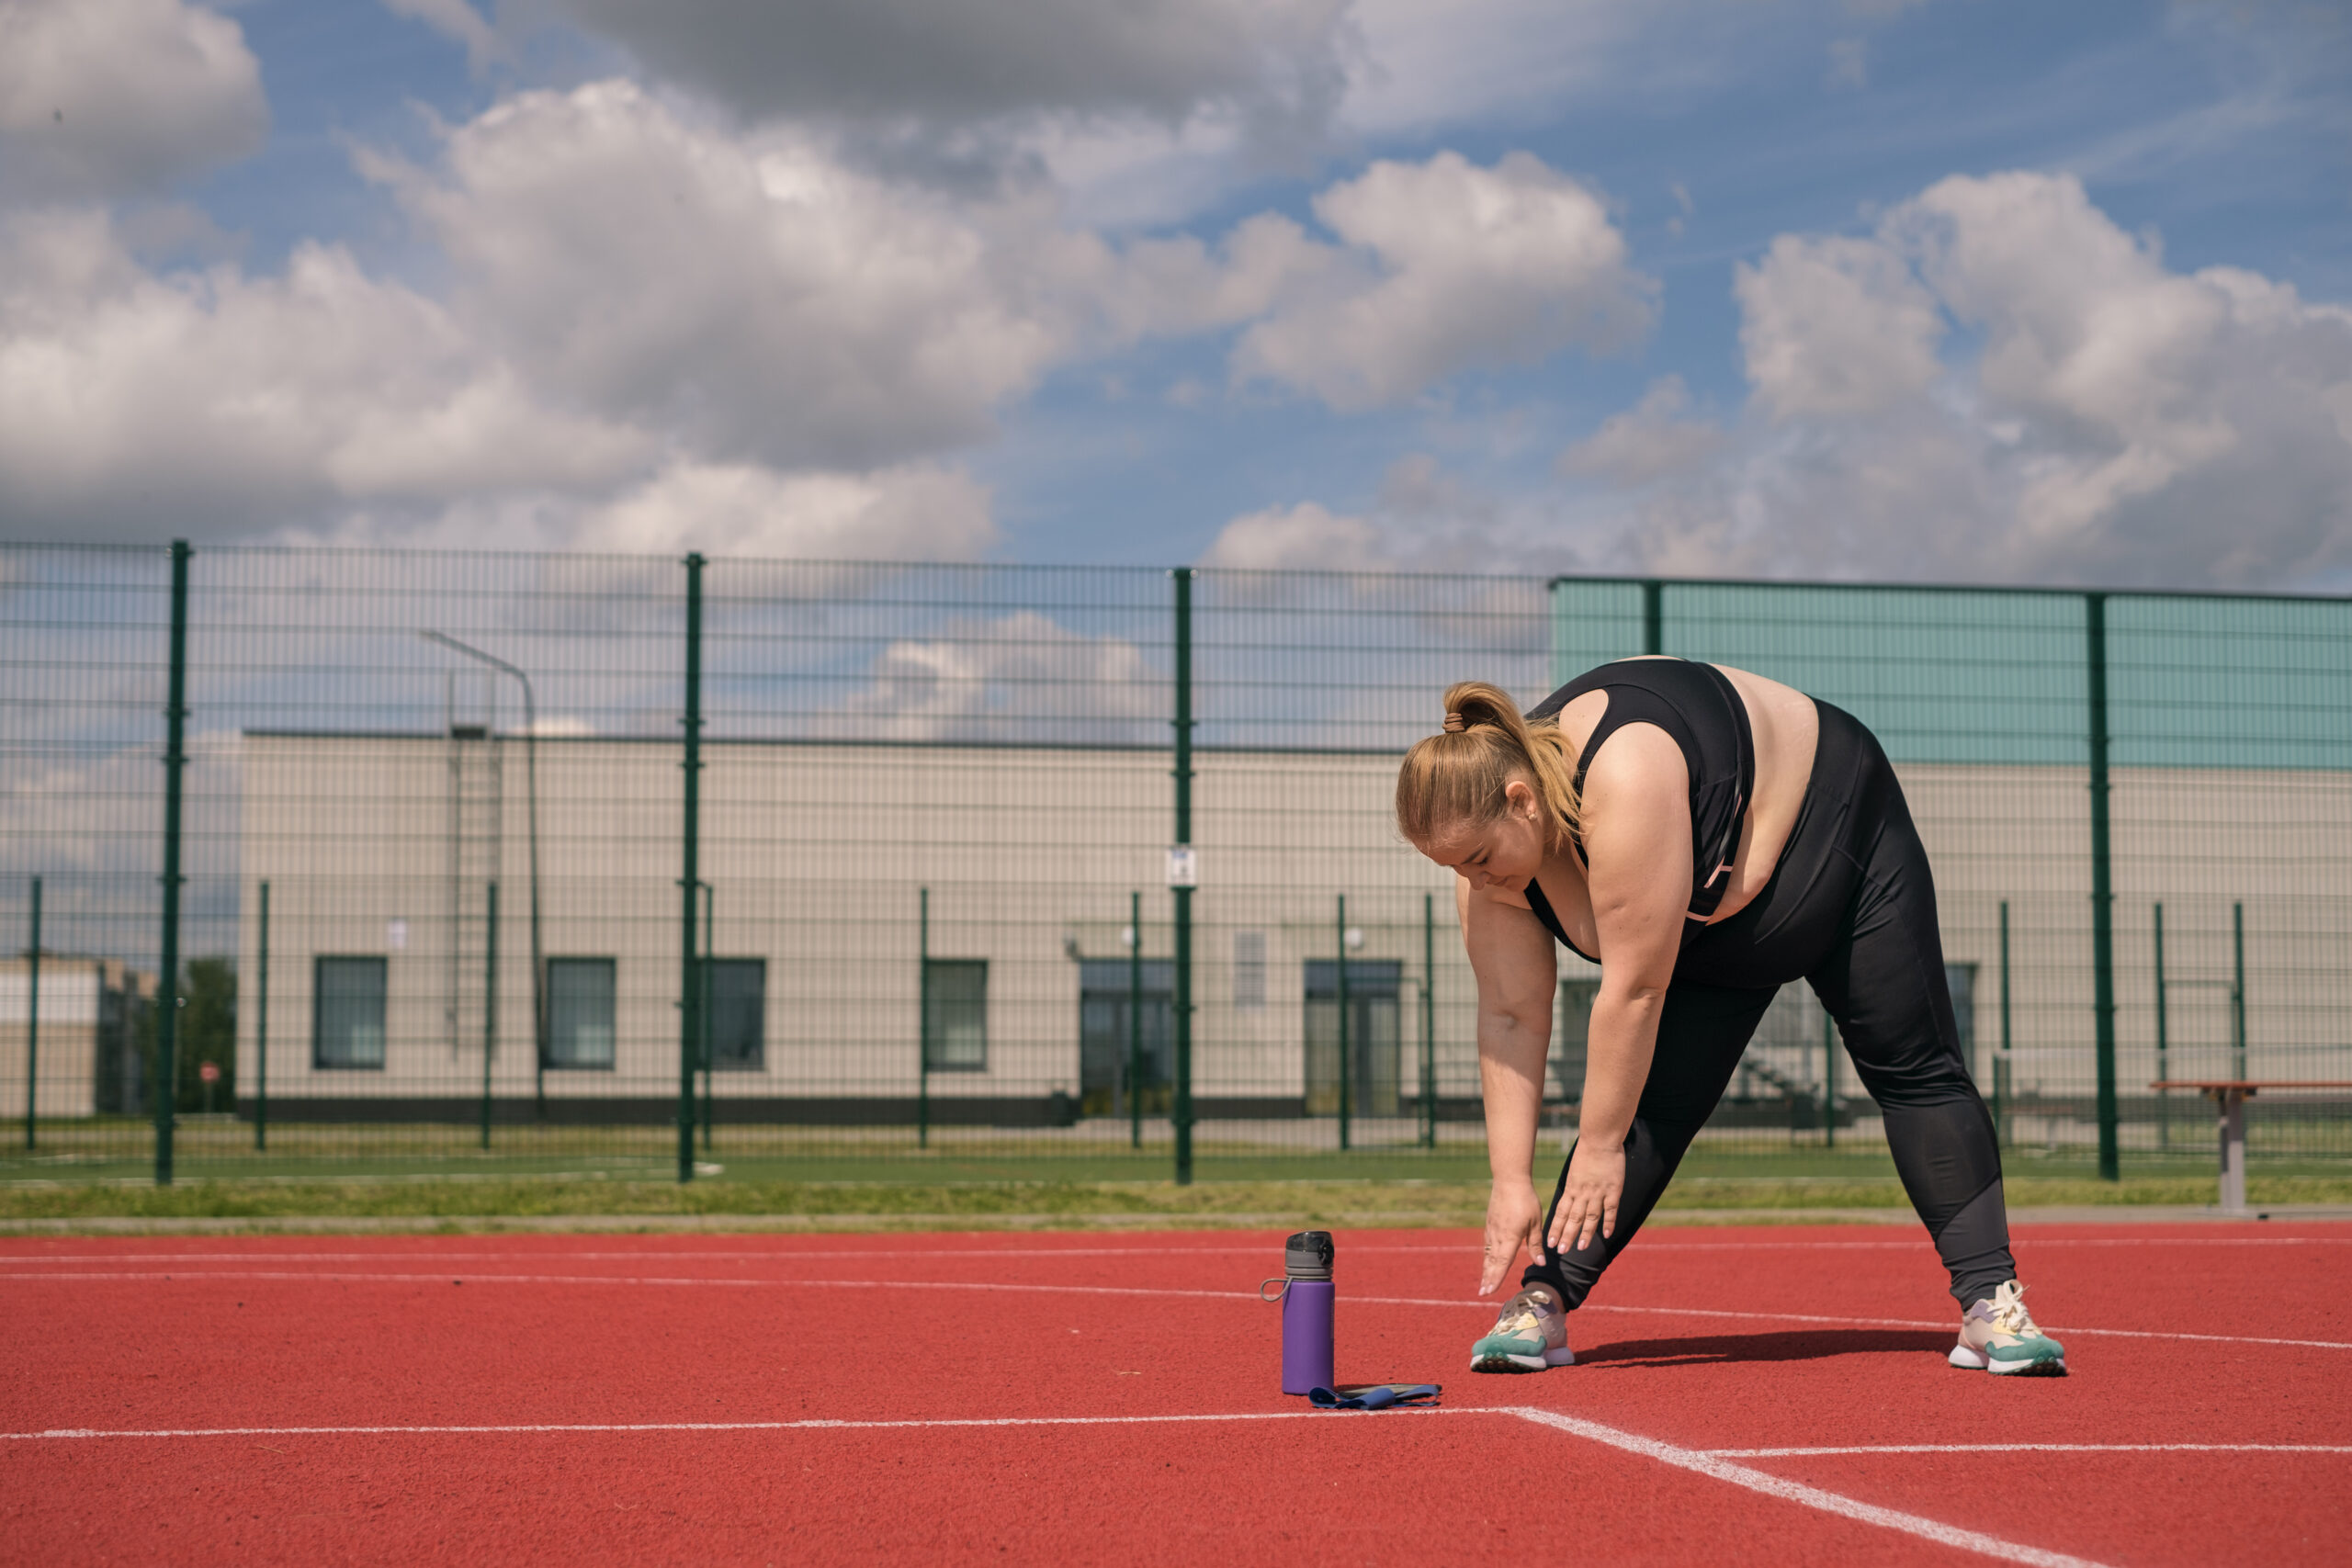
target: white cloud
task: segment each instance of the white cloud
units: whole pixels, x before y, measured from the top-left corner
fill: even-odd
[[[516,486],[588,489],[612,482],[650,456],[645,434],[539,400],[509,367],[479,352],[473,334],[435,300],[367,276],[345,251],[309,243],[298,248],[281,276],[251,278],[233,267],[164,276],[149,274],[129,255],[107,220],[96,213],[21,213],[0,230],[0,508],[17,531],[81,537],[144,537],[164,527],[203,534],[259,531],[290,513],[351,501],[433,502]]]
[[[1350,12],[1364,41],[1351,64],[1340,121],[1358,132],[1385,137],[1441,128],[1476,118],[1491,121],[1554,108],[1564,100],[1583,97],[1625,70],[1625,52],[1646,26],[1676,35],[1676,55],[1684,60],[1710,36],[1688,26],[1692,7],[1665,0],[1630,6],[1623,0],[1454,0],[1441,6],[1423,0],[1356,0]]]
[[[1741,342],[1749,379],[1765,406],[1778,417],[1865,412],[1927,388],[1939,371],[1936,350],[1945,327],[1934,299],[1911,276],[1906,259],[1877,240],[1781,235],[1759,264],[1736,267],[1735,291],[1742,309]]]
[[[1096,0],[1008,0],[982,6],[948,0],[674,0],[656,6],[619,0],[560,0],[578,22],[622,44],[658,74],[718,98],[748,117],[844,118],[950,127],[1044,115],[1149,118],[1175,125],[1204,110],[1219,109],[1261,120],[1313,126],[1327,115],[1343,85],[1346,0],[1157,0],[1110,6]]]
[[[1335,514],[1318,502],[1308,502],[1283,508],[1271,508],[1237,517],[1227,524],[1198,561],[1204,568],[1260,570],[1334,570],[1390,569],[1395,563],[1386,535],[1363,517]]]
[[[1333,248],[1311,239],[1293,220],[1268,212],[1244,220],[1214,248],[1191,236],[1138,241],[1119,251],[1090,233],[1057,236],[1041,257],[1069,297],[1094,318],[1100,342],[1124,343],[1146,336],[1188,334],[1248,321],[1279,307],[1303,304],[1339,278],[1345,287],[1346,262]]]
[[[1643,319],[1643,283],[1623,267],[1623,242],[1590,193],[1522,154],[1484,170],[1446,154],[1422,164],[1381,164],[1317,199],[1318,214],[1352,250],[1317,241],[1283,215],[1259,213],[1210,245],[1185,236],[1125,244],[1063,225],[1042,197],[967,201],[855,172],[806,136],[704,126],[624,82],[519,95],[450,132],[431,167],[363,159],[439,242],[452,282],[446,299],[370,276],[341,248],[300,246],[282,274],[145,273],[101,218],[36,213],[17,222],[0,344],[0,491],[49,526],[143,532],[138,514],[171,492],[183,527],[335,529],[340,507],[374,530],[466,500],[528,532],[556,525],[673,539],[683,498],[723,519],[700,531],[758,550],[831,538],[887,556],[984,546],[986,502],[933,492],[933,523],[828,525],[863,483],[898,494],[1057,366],[1141,339],[1247,325],[1237,361],[1355,408],[1411,394],[1468,367],[1533,360],[1573,341],[1606,341]]]
[[[1655,379],[1634,408],[1608,419],[1595,434],[1562,452],[1556,467],[1564,475],[1604,479],[1621,487],[1636,488],[1689,469],[1713,455],[1723,445],[1724,432],[1713,423],[1679,418],[1690,404],[1687,388],[1679,377],[1669,376]]]
[[[17,534],[139,539],[157,533],[905,558],[970,557],[996,541],[987,493],[951,461],[1053,369],[1153,338],[1238,331],[1235,378],[1280,381],[1349,410],[1396,401],[1471,368],[1532,363],[1568,345],[1608,346],[1646,321],[1651,285],[1626,267],[1623,241],[1591,192],[1522,153],[1482,168],[1447,152],[1420,164],[1379,164],[1316,198],[1325,239],[1278,212],[1246,218],[1212,240],[1184,235],[1118,243],[1069,222],[1049,191],[1029,187],[965,195],[873,174],[803,129],[730,130],[625,81],[512,96],[442,138],[423,164],[360,155],[436,245],[437,293],[371,274],[340,246],[301,243],[278,271],[150,267],[119,223],[94,211],[22,210],[0,226],[0,503]],[[1398,558],[1432,560],[1425,540]]]
[[[1198,560],[1205,568],[1242,570],[1312,570],[1367,573],[1414,572],[1483,575],[1506,572],[1540,573],[1568,569],[1580,561],[1559,508],[1544,499],[1499,495],[1447,469],[1427,453],[1409,453],[1389,465],[1370,503],[1360,511],[1334,511],[1320,502],[1309,501],[1248,513],[1230,520]]]
[[[465,0],[382,0],[382,4],[394,14],[414,19],[465,47],[470,70],[480,73],[490,64],[506,58],[508,51],[503,40],[480,12]]]
[[[332,512],[320,524],[288,526],[270,536],[286,545],[465,550],[589,552],[598,556],[673,558],[689,550],[729,558],[893,562],[972,559],[999,542],[987,488],[958,468],[917,463],[868,471],[780,470],[753,464],[708,463],[674,456],[650,471],[594,493],[526,489],[471,495],[440,506],[355,504]]]
[[[142,192],[255,150],[267,133],[269,117],[258,65],[235,21],[207,8],[171,0],[0,0],[0,190],[28,197],[107,197]]]
[[[138,539],[175,533],[512,547],[872,558],[969,558],[996,540],[986,491],[959,471],[922,463],[869,470],[796,469],[692,457],[662,428],[569,410],[481,343],[484,335],[442,303],[367,276],[343,250],[302,246],[280,276],[252,277],[232,267],[157,276],[140,266],[98,214],[20,213],[0,237],[0,510],[18,536]]]
[[[986,490],[960,471],[922,465],[868,473],[781,473],[748,465],[672,464],[633,491],[586,512],[571,532],[577,547],[626,553],[675,554],[689,548],[738,557],[884,560],[969,558],[982,553],[997,537]]]
[[[805,135],[714,129],[622,82],[514,96],[446,135],[443,154],[424,167],[362,155],[441,245],[446,298],[368,274],[345,249],[303,243],[278,272],[149,269],[115,223],[96,211],[19,211],[0,231],[0,500],[17,532],[90,537],[145,537],[159,530],[330,538],[925,558],[982,551],[996,538],[985,492],[940,459],[988,433],[993,414],[1052,367],[1155,335],[1200,334],[1261,320],[1295,333],[1323,299],[1407,315],[1367,372],[1385,389],[1501,352],[1496,321],[1446,295],[1534,270],[1581,243],[1604,272],[1622,248],[1588,195],[1526,159],[1487,172],[1447,159],[1422,168],[1386,167],[1326,193],[1326,220],[1395,267],[1385,278],[1277,213],[1243,220],[1213,244],[1185,235],[1115,246],[1031,196],[965,200],[853,170]],[[1464,202],[1503,206],[1470,260],[1417,250],[1393,208],[1430,177]],[[1524,318],[1594,285],[1570,254],[1566,287],[1529,283],[1509,305]],[[1442,333],[1464,325],[1486,336],[1449,349]]]
[[[841,703],[835,719],[819,724],[819,732],[872,739],[1149,743],[1165,738],[1169,676],[1152,668],[1136,643],[1119,637],[1076,634],[1043,615],[1025,610],[992,621],[956,619],[930,637],[894,640],[875,659],[867,684]]]
[[[974,216],[947,201],[856,174],[802,139],[743,139],[690,123],[630,84],[606,81],[565,94],[530,93],[509,99],[449,136],[443,167],[431,174],[379,165],[436,236],[458,273],[460,307],[536,377],[616,415],[676,428],[718,457],[862,468],[974,439],[989,432],[990,409],[1031,386],[1062,344],[1058,327],[1022,299],[1026,279],[994,273],[1000,254]]]
[[[1328,288],[1282,308],[1244,333],[1233,357],[1237,378],[1270,380],[1312,393],[1338,410],[1360,410],[1397,402],[1464,370],[1535,364],[1576,344],[1600,351],[1624,344],[1647,326],[1654,287],[1627,265],[1624,240],[1594,194],[1523,152],[1507,155],[1491,168],[1478,167],[1449,151],[1419,164],[1376,162],[1359,178],[1331,186],[1314,199],[1317,219],[1352,248],[1351,276],[1337,268]]]
[[[2154,241],[2121,231],[2070,176],[2012,173],[1946,179],[1891,210],[1868,238],[1782,237],[1736,280],[1753,396],[1750,415],[1719,459],[1639,501],[1624,547],[1656,570],[2111,582],[2201,588],[2352,581],[2352,309],[2303,300],[2293,288],[2237,267],[2171,271]],[[1937,359],[1947,319],[1966,332],[1946,365]]]
[[[2130,236],[2093,208],[2076,180],[2017,174],[1941,181],[1889,220],[1889,231],[1919,255],[1921,273],[1958,317],[1985,334],[1976,381],[1988,420],[2020,423],[2017,544],[2029,553],[2082,559],[2145,549],[2201,554],[2229,581],[2256,581],[2328,558],[2341,570],[2352,536],[2352,447],[2331,410],[2352,394],[2352,309],[2305,304],[2293,288],[2234,267],[2171,273],[2153,243]]]

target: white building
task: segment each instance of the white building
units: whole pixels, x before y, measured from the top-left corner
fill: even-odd
[[[1146,1109],[1165,1104],[1171,896],[1164,886],[1172,794],[1166,750],[890,744],[707,742],[703,750],[702,869],[711,891],[713,1089],[722,1121],[906,1122],[925,1096],[933,1121],[1035,1125],[1125,1108],[1130,893],[1141,892]],[[472,1117],[487,1085],[500,1115],[582,1120],[669,1117],[678,1097],[682,929],[680,748],[675,742],[548,738],[537,742],[538,890],[548,1020],[544,1067],[533,1047],[530,800],[523,740],[467,730],[431,736],[246,735],[240,975],[260,973],[259,884],[270,884],[268,1081],[272,1116]],[[1476,1114],[1473,984],[1454,931],[1451,880],[1396,839],[1388,811],[1396,759],[1387,754],[1223,750],[1195,754],[1194,1098],[1203,1119],[1289,1117],[1337,1109],[1339,897],[1348,901],[1351,1108],[1360,1116],[1412,1115],[1420,1100],[1421,980],[1431,983],[1435,1091],[1443,1115]],[[2151,906],[2165,900],[2175,979],[2229,972],[2229,906],[2245,905],[2250,945],[2245,1008],[2256,1069],[2343,1048],[2352,1010],[2352,777],[2142,769],[2114,776],[2118,998],[2127,1094],[2154,1074]],[[2088,1094],[2091,1032],[2086,776],[2080,768],[1935,764],[1901,769],[1938,874],[1947,951],[1979,1068],[2001,1047],[1999,905],[2008,903],[2010,1091],[2055,1099]],[[1770,1100],[1819,1079],[1820,1015],[1792,987],[1734,1088]],[[2229,1042],[2216,991],[2175,989],[2172,1077],[2203,1069]],[[251,1096],[260,1043],[252,996],[240,1010],[240,1095]],[[1571,1014],[1592,971],[1562,954]],[[919,1043],[927,974],[932,1014],[927,1075]],[[1573,1062],[1581,1020],[1562,1029]]]
[[[28,1067],[34,1068],[36,1114],[42,1119],[140,1112],[146,1102],[146,1085],[138,1043],[138,1023],[153,998],[154,977],[114,961],[43,953],[39,965],[36,1036],[35,975],[26,957],[0,959],[0,1114],[22,1117]]]

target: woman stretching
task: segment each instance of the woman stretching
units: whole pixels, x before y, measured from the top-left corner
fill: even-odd
[[[1421,853],[1455,872],[1462,928],[1478,988],[1477,1035],[1491,1172],[1481,1293],[1495,1292],[1523,1244],[1532,1259],[1493,1330],[1474,1346],[1474,1371],[1531,1371],[1573,1363],[1564,1322],[1646,1218],[1727,1083],[1780,986],[1803,977],[1835,1021],[1864,1085],[1880,1108],[1899,1177],[1949,1271],[1962,1315],[1951,1365],[2001,1373],[2064,1374],[2064,1351],[2026,1314],[2010,1254],[1996,1132],[1962,1059],[1947,986],[1928,863],[1891,766],[1874,738],[1852,716],[1767,678],[1706,664],[1657,657],[1606,664],[1562,688],[1525,716],[1498,687],[1465,682],[1446,692],[1444,730],[1412,747],[1396,791],[1398,826]],[[1602,965],[1591,1015],[1579,1131],[1546,1214],[1531,1180],[1555,983],[1555,939]]]

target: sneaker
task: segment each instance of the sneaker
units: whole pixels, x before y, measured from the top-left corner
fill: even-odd
[[[1547,1286],[1524,1287],[1505,1304],[1492,1331],[1474,1344],[1472,1370],[1478,1372],[1521,1372],[1573,1364],[1576,1357],[1566,1343],[1565,1319],[1556,1296]]]
[[[1989,1299],[1980,1300],[1964,1314],[1959,1339],[1947,1359],[1951,1367],[1984,1371],[1998,1375],[2066,1375],[2064,1346],[2039,1329],[2022,1303],[2023,1287],[2013,1280],[2002,1284]]]

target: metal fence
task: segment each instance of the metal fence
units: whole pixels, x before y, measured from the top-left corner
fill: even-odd
[[[1067,1171],[1476,1168],[1482,1161],[1473,1004],[1447,878],[1396,839],[1387,807],[1396,755],[1432,728],[1448,681],[1492,679],[1529,702],[1595,662],[1645,651],[1717,660],[1784,680],[1858,715],[1894,757],[1936,867],[1950,972],[1973,1060],[2015,1160],[2210,1164],[2211,1111],[2158,1082],[2352,1080],[2352,601],[1819,585],[292,550],[0,547],[0,1101],[22,1122],[0,1176],[472,1170],[949,1175],[1024,1163]],[[1698,1152],[1759,1160],[1881,1148],[1871,1111],[1801,985],[1769,1016]],[[2352,1156],[2352,1089],[2270,1088],[2251,1107],[2251,1152],[2274,1163]],[[1571,1126],[1594,972],[1564,954],[1551,1120]]]

